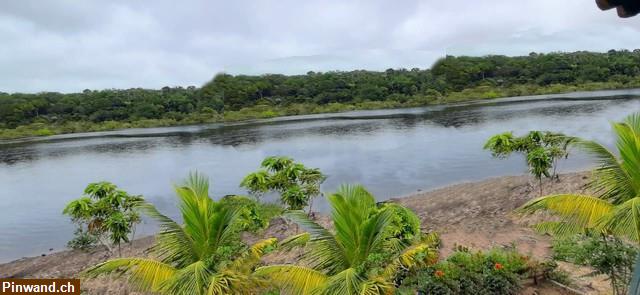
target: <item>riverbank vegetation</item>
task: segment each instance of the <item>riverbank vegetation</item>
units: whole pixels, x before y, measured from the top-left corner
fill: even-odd
[[[185,183],[175,188],[183,224],[169,219],[141,197],[132,197],[106,182],[90,184],[85,191],[86,196],[69,204],[64,211],[88,231],[99,225],[98,234],[114,237],[111,242],[114,246],[127,239],[128,230],[121,226],[112,228],[110,220],[131,214],[136,217],[129,224],[139,219],[138,212],[155,219],[161,227],[150,250],[150,256],[112,259],[89,268],[82,275],[92,278],[107,274],[125,275],[136,289],[164,294],[461,294],[519,294],[526,279],[536,284],[541,280],[549,279],[572,283],[567,273],[555,271],[559,260],[589,267],[596,273],[607,276],[613,294],[635,293],[637,287],[629,282],[635,277],[640,278],[640,273],[634,259],[639,253],[640,225],[637,221],[640,210],[640,112],[612,125],[618,150],[614,152],[595,142],[544,131],[533,131],[520,138],[506,132],[491,138],[486,146],[497,156],[505,156],[513,152],[533,153],[539,150],[551,159],[566,156],[569,147],[581,148],[599,161],[588,186],[588,192],[555,194],[531,199],[515,211],[525,215],[546,211],[554,216],[544,215],[533,223],[539,232],[554,236],[553,260],[540,260],[518,252],[516,247],[505,246],[484,252],[472,250],[463,245],[455,245],[450,256],[440,256],[442,241],[437,232],[423,232],[428,226],[413,210],[395,202],[379,202],[362,186],[346,185],[325,197],[331,208],[329,218],[303,211],[311,197],[319,195],[319,185],[326,178],[318,169],[308,168],[288,157],[267,157],[261,164],[263,169],[248,175],[240,184],[255,195],[271,191],[280,193],[280,205],[267,205],[258,197],[226,196],[217,201],[210,198],[208,179],[199,173],[191,174]],[[265,237],[248,242],[244,233],[259,233],[276,217],[281,218],[286,229],[292,221],[296,230],[281,238]],[[532,173],[538,180],[544,175],[558,182],[549,172],[553,165],[541,167],[546,173]],[[273,263],[273,259],[264,259],[270,255],[290,257],[283,263]],[[295,198],[286,197],[290,190],[298,192]]]
[[[508,157],[514,153],[522,153],[531,174],[538,179],[539,184],[540,196],[542,196],[543,190],[543,186],[542,182],[543,176],[548,178],[557,179],[557,168],[559,160],[568,158],[568,147],[576,138],[570,137],[560,133],[545,131],[531,131],[527,134],[519,137],[515,137],[512,132],[506,132],[492,136],[485,144],[484,149],[491,151],[492,155],[497,158],[503,159]]]
[[[313,186],[302,190],[303,194],[318,195],[318,186],[325,177],[318,169],[308,168],[288,157],[267,157],[260,165],[265,169],[249,174],[240,184],[253,194],[260,194],[272,190],[281,193],[280,204],[290,208],[283,211],[278,205],[265,203],[259,198],[226,196],[215,202],[209,195],[209,183],[207,178],[197,173],[191,174],[184,183],[175,188],[182,219],[182,225],[160,213],[152,204],[141,201],[134,207],[141,213],[157,221],[161,226],[147,257],[115,258],[91,267],[82,274],[86,277],[93,278],[109,274],[127,277],[131,286],[138,290],[163,294],[413,294],[418,293],[435,294],[518,294],[524,280],[550,277],[556,266],[551,262],[539,262],[527,255],[521,254],[514,248],[477,252],[459,244],[449,257],[438,257],[442,243],[436,232],[422,232],[425,226],[415,212],[397,203],[379,202],[364,187],[356,185],[346,185],[326,197],[331,209],[329,220],[317,219],[316,215],[301,210],[310,206],[308,197],[292,203],[285,196],[287,190],[296,190],[296,186]],[[257,233],[267,228],[270,221],[279,216],[296,224],[295,233],[279,239],[274,237],[261,238],[250,243],[242,239],[245,232]],[[283,264],[265,262],[264,255],[294,255],[295,259]],[[72,201],[67,208],[75,208],[78,201]],[[109,191],[116,191],[115,186],[108,184]],[[89,185],[102,188],[106,183]]]
[[[640,214],[640,112],[627,117],[621,122],[612,123],[617,151],[611,151],[597,142],[572,138],[570,144],[579,148],[597,159],[598,165],[594,172],[594,177],[589,186],[593,194],[558,194],[545,196],[529,201],[519,211],[528,215],[542,210],[552,213],[557,219],[546,221],[535,226],[539,231],[560,237],[586,233],[600,235],[603,240],[599,243],[589,243],[590,247],[585,247],[589,252],[590,258],[586,260],[600,272],[608,274],[614,294],[627,294],[627,287],[631,278],[630,273],[633,268],[630,257],[620,259],[631,253],[636,254],[637,250],[629,246],[625,247],[623,243],[632,242],[636,248],[640,242],[640,222],[638,222]],[[636,276],[640,280],[640,255],[635,266]],[[639,285],[635,286],[631,294],[637,294]],[[574,245],[577,252],[580,245]],[[603,251],[608,252],[597,255]]]
[[[165,87],[159,90],[144,89],[108,90],[85,90],[80,93],[67,93],[44,92],[35,94],[13,93],[0,93],[0,138],[11,138],[131,128],[154,127],[243,120],[292,115],[337,112],[354,110],[410,107],[462,101],[524,95],[547,94],[586,90],[633,88],[640,87],[640,51],[612,50],[606,53],[579,52],[569,53],[532,53],[528,56],[508,57],[504,56],[460,57],[448,56],[439,60],[429,69],[390,69],[383,72],[365,71],[310,73],[290,76],[271,74],[256,76],[218,74],[212,80],[201,87]]]
[[[129,242],[135,238],[135,226],[142,221],[137,207],[145,202],[142,196],[130,195],[113,184],[108,182],[90,183],[84,190],[84,196],[69,203],[63,210],[63,214],[68,215],[77,227],[74,238],[68,244],[69,248],[80,249],[86,249],[99,242],[111,252],[115,251],[110,246],[115,245],[120,256],[122,242]]]

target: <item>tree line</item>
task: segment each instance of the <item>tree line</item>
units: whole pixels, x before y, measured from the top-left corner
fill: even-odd
[[[259,76],[220,74],[201,87],[164,87],[158,90],[137,88],[127,89],[85,90],[80,93],[45,92],[29,94],[0,92],[0,130],[8,130],[31,125],[32,135],[37,135],[134,127],[159,126],[325,112],[364,108],[381,108],[424,105],[452,101],[582,90],[640,87],[640,48],[632,51],[624,50],[599,53],[581,51],[570,53],[532,53],[527,56],[512,57],[497,55],[479,57],[459,56],[447,56],[438,60],[430,69],[391,69],[381,72],[360,70],[352,71],[309,72],[303,75],[264,74]],[[85,125],[68,126],[80,122]]]

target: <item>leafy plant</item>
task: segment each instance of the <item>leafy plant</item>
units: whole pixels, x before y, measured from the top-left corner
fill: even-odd
[[[130,283],[142,291],[163,294],[253,294],[268,286],[267,282],[253,275],[253,271],[259,263],[262,255],[274,249],[277,239],[268,239],[260,241],[249,247],[240,242],[239,234],[243,227],[240,208],[212,200],[208,195],[209,183],[206,177],[196,173],[190,175],[184,184],[175,188],[179,201],[179,208],[185,224],[181,225],[160,213],[153,205],[147,203],[141,206],[145,213],[157,221],[161,229],[157,236],[155,245],[150,249],[151,258],[125,258],[110,260],[99,264],[85,271],[84,276],[93,277],[105,274],[128,275]]]
[[[87,250],[91,248],[98,242],[97,238],[82,227],[78,227],[74,233],[74,238],[67,243],[67,247],[78,250]]]
[[[635,257],[638,255],[639,249],[626,243],[621,240],[611,236],[592,234],[586,235],[578,235],[570,237],[557,239],[553,242],[554,259],[565,261],[581,265],[591,266],[596,270],[596,274],[605,274],[608,276],[615,294],[627,294],[627,289],[634,267]]]
[[[132,239],[135,232],[135,225],[141,221],[140,216],[136,209],[138,205],[142,204],[143,200],[142,196],[133,196],[117,188],[114,184],[107,182],[89,183],[84,192],[84,196],[67,204],[62,213],[69,216],[78,227],[75,233],[76,237],[68,245],[73,248],[86,248],[92,245],[94,241],[100,241],[110,252],[114,252],[110,245],[116,245],[120,256],[122,242],[128,242]]]
[[[247,197],[235,195],[227,195],[220,199],[220,203],[226,206],[238,208],[240,212],[242,228],[244,230],[255,232],[267,228],[271,219],[282,214],[283,208],[276,204],[260,203],[253,199]]]
[[[293,210],[300,210],[309,205],[309,212],[311,212],[311,203],[312,199],[320,194],[320,186],[326,178],[318,169],[308,168],[288,157],[277,157],[274,156],[265,158],[261,164],[262,169],[247,175],[242,181],[240,186],[248,189],[250,193],[258,198],[264,194],[271,191],[280,193],[282,203],[287,205],[288,209]]]
[[[590,185],[593,195],[563,194],[546,196],[532,200],[523,206],[520,211],[524,213],[530,213],[540,210],[550,211],[561,219],[557,222],[547,222],[540,225],[538,229],[558,235],[571,235],[584,232],[585,229],[594,229],[598,231],[605,231],[617,236],[628,238],[640,242],[640,223],[634,222],[640,211],[640,114],[635,114],[626,118],[623,122],[612,124],[617,140],[616,146],[621,158],[616,158],[615,154],[596,142],[583,140],[575,140],[574,144],[594,156],[599,162],[599,166],[593,173],[593,179]]]
[[[619,157],[598,143],[584,140],[575,140],[574,144],[595,157],[600,164],[593,173],[593,179],[589,185],[594,195],[569,194],[549,195],[530,201],[519,210],[525,213],[531,213],[541,210],[549,211],[557,216],[560,220],[545,222],[536,226],[540,231],[549,232],[559,236],[571,235],[588,231],[601,232],[605,235],[613,235],[640,243],[640,222],[637,222],[640,215],[640,112],[629,116],[621,122],[612,124],[616,140],[616,146]]]
[[[522,276],[528,274],[528,258],[512,250],[494,249],[485,253],[479,252],[457,251],[443,261],[413,273],[402,282],[401,291],[406,294],[431,294],[435,295],[472,294],[517,294],[520,288],[520,281]]]
[[[556,170],[559,159],[568,157],[568,147],[576,138],[566,136],[560,133],[556,133],[547,131],[530,131],[527,135],[520,137],[514,137],[511,132],[507,132],[495,135],[488,139],[483,149],[491,150],[493,156],[499,158],[505,158],[515,152],[524,153],[529,172],[539,180],[540,195],[542,195],[542,177],[557,178]]]
[[[272,265],[259,268],[256,272],[268,278],[286,294],[387,294],[395,290],[398,276],[408,270],[429,265],[435,262],[437,255],[432,243],[435,239],[431,237],[423,237],[417,228],[397,222],[394,217],[400,210],[412,220],[418,218],[406,208],[398,206],[389,206],[377,207],[373,196],[361,186],[343,186],[336,193],[329,196],[328,200],[332,208],[331,218],[336,232],[331,232],[310,219],[301,211],[291,211],[284,215],[299,224],[306,232],[289,238],[282,243],[283,247],[301,245],[305,246],[305,253],[302,258],[302,265]],[[410,228],[411,235],[397,235],[406,227]]]

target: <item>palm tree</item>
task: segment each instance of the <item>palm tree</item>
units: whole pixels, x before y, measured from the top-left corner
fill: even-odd
[[[598,159],[599,165],[594,172],[594,178],[590,185],[594,195],[566,194],[550,195],[535,199],[527,203],[521,208],[521,212],[530,213],[540,210],[551,211],[562,219],[558,222],[548,222],[541,225],[541,229],[549,230],[557,234],[572,234],[587,229],[603,230],[614,235],[625,237],[640,243],[640,113],[629,116],[621,122],[612,124],[616,139],[616,146],[620,158],[600,144],[592,141],[577,140],[573,143]]]
[[[285,294],[392,294],[401,274],[413,267],[434,263],[437,257],[432,236],[425,240],[420,233],[419,220],[415,214],[406,208],[394,204],[383,206],[377,206],[374,197],[361,186],[342,186],[338,192],[328,197],[332,210],[331,218],[335,229],[335,234],[309,219],[303,211],[294,211],[284,214],[298,224],[307,232],[287,239],[280,245],[284,247],[299,244],[307,245],[302,259],[303,265],[275,265],[258,268],[255,273],[265,276]]]
[[[128,274],[130,283],[142,291],[165,294],[254,294],[259,289],[266,286],[266,282],[252,274],[263,253],[275,245],[277,239],[268,239],[258,242],[246,250],[238,243],[240,228],[240,208],[227,206],[213,200],[208,196],[209,186],[208,179],[200,174],[195,173],[190,175],[184,185],[175,188],[179,201],[179,207],[185,225],[181,225],[162,214],[153,205],[146,203],[140,208],[160,224],[160,231],[156,238],[156,243],[150,250],[151,258],[126,258],[110,260],[97,265],[84,272],[87,277],[94,277],[104,274]]]

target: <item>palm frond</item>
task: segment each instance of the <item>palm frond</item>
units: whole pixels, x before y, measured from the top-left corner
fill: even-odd
[[[306,232],[300,234],[291,236],[287,238],[280,243],[279,248],[285,250],[289,250],[296,247],[302,247],[307,245],[311,238],[310,234]]]
[[[388,295],[395,294],[395,285],[390,281],[380,277],[377,277],[366,281],[362,283],[361,290],[359,294],[364,295]]]
[[[123,258],[111,260],[101,263],[86,270],[81,275],[92,278],[102,275],[114,274],[117,275],[129,274],[129,282],[141,291],[147,291],[156,292],[160,290],[161,286],[165,283],[177,273],[176,269],[169,265],[152,259],[130,258]]]
[[[231,265],[231,269],[238,270],[243,270],[248,273],[252,271],[256,264],[260,262],[260,258],[270,250],[277,246],[278,239],[274,238],[267,239],[261,240],[255,243],[246,251],[233,261]]]
[[[625,121],[626,122],[613,124],[613,128],[616,134],[617,140],[616,145],[620,155],[620,165],[624,170],[632,181],[630,183],[635,193],[632,197],[637,196],[640,191],[640,133],[636,133],[633,127]],[[621,201],[625,201],[631,198],[628,198]]]
[[[610,213],[613,208],[612,204],[602,199],[592,196],[572,194],[561,194],[557,195],[551,195],[538,198],[530,201],[518,210],[518,212],[525,213],[532,213],[541,210],[547,210],[559,216],[561,221],[556,228],[559,232],[566,231],[577,228],[595,228],[602,217]]]
[[[371,253],[382,251],[382,246],[389,236],[388,233],[388,229],[393,220],[394,212],[389,210],[385,210],[365,220],[359,227],[359,231],[360,233],[356,242],[357,247],[351,258],[350,265],[354,267],[364,262]]]
[[[534,225],[534,229],[539,233],[544,234],[550,234],[550,235],[567,237],[585,232],[585,228],[581,227],[579,224],[571,222],[550,221],[546,221]]]
[[[335,275],[331,276],[317,293],[324,294],[340,294],[351,295],[360,294],[363,288],[363,285],[367,278],[362,277],[356,269],[352,268],[348,268]]]
[[[209,190],[210,186],[209,181],[207,176],[196,171],[195,172],[191,172],[187,178],[182,186],[190,189],[194,192],[196,196],[203,198],[209,196]]]
[[[362,233],[361,229],[376,208],[375,199],[365,188],[359,185],[342,185],[337,192],[329,196],[328,199],[332,207],[332,218],[336,232],[335,237],[338,244],[344,249],[344,253],[350,255],[345,257],[350,262],[349,266],[353,265],[352,263],[359,260],[361,250],[359,244],[362,240]]]
[[[292,265],[271,265],[256,269],[255,273],[256,275],[266,277],[281,290],[282,294],[301,294],[299,295],[312,294],[316,290],[323,286],[327,282],[328,278],[325,274],[307,267]]]
[[[201,197],[197,195],[195,191],[189,187],[177,187],[176,191],[180,199],[180,208],[183,218],[185,234],[192,240],[193,251],[199,259],[204,259],[212,254],[217,250],[219,246],[225,244],[231,240],[233,236],[236,223],[240,221],[241,208],[226,206],[216,203],[207,196]]]
[[[417,244],[406,249],[390,262],[383,272],[383,277],[388,280],[392,281],[395,277],[398,274],[402,271],[406,271],[418,267],[424,267],[436,263],[438,259],[438,252],[436,248],[433,248],[429,242],[425,243]]]
[[[240,221],[240,216],[242,213],[242,208],[238,208],[223,206],[217,206],[217,208],[210,208],[211,212],[208,214],[209,218],[206,223],[207,225],[207,250],[204,257],[213,254],[220,246],[229,244],[235,238],[237,238],[236,233],[236,223]]]
[[[160,213],[154,205],[145,203],[139,206],[141,211],[158,222],[160,229],[159,233],[155,236],[155,242],[150,251],[163,262],[173,265],[179,268],[189,265],[197,260],[197,256],[193,248],[193,240],[184,232],[183,227],[168,217]]]
[[[240,273],[228,271],[223,271],[211,276],[206,295],[222,295],[233,294],[246,295],[261,294],[264,289],[269,286],[267,281],[256,277],[252,275],[247,275]]]
[[[196,294],[204,294],[212,273],[206,266],[205,261],[198,261],[194,263],[176,271],[174,275],[163,283],[160,287],[160,293],[167,294],[183,295]]]
[[[605,200],[609,200],[614,204],[619,204],[630,198],[635,197],[636,191],[634,187],[633,180],[621,165],[619,161],[614,154],[610,152],[607,148],[598,143],[591,141],[579,140],[575,140],[573,144],[585,151],[596,159],[599,165],[594,172],[594,179],[589,185],[596,195]]]
[[[601,226],[615,235],[620,236],[624,236],[640,243],[640,196],[627,201],[624,203],[615,207],[610,214],[605,217],[601,222]]]
[[[624,123],[628,125],[633,131],[634,133],[639,134],[640,134],[640,113],[634,113],[628,116],[624,119]]]
[[[302,211],[290,211],[284,214],[303,228],[310,235],[309,246],[313,248],[304,254],[304,258],[313,268],[322,270],[329,274],[335,273],[349,267],[349,260],[344,248],[340,245],[329,231],[308,218],[307,214]]]

